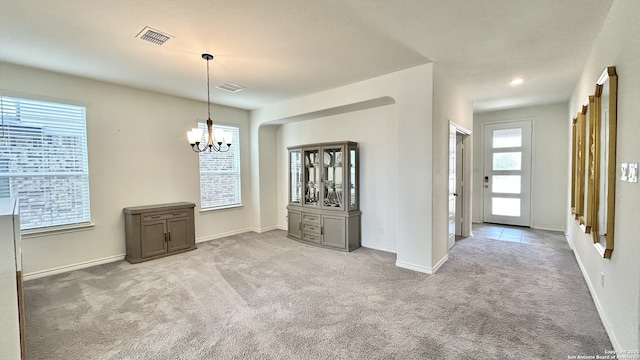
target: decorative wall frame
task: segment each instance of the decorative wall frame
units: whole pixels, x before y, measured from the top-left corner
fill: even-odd
[[[604,258],[611,258],[614,247],[615,201],[616,163],[617,110],[617,76],[615,66],[606,68],[596,84],[594,120],[597,126],[595,140],[595,162],[594,185],[596,190],[594,194],[595,220],[592,224],[592,234],[595,247]]]
[[[577,123],[578,119],[576,115],[572,122],[572,146],[571,165],[572,163],[571,170],[571,213],[574,217],[576,213],[576,192],[577,166]]]
[[[586,146],[585,159],[586,163],[584,177],[585,175],[585,199],[583,219],[581,221],[585,233],[591,233],[591,231],[597,215],[596,194],[596,180],[595,182],[597,161],[596,148],[596,139],[599,133],[596,119],[595,96],[591,95],[585,100],[586,113],[585,114]]]
[[[584,209],[584,170],[585,162],[584,158],[585,154],[585,118],[586,108],[583,104],[582,110],[578,112],[574,121],[574,130],[575,134],[573,146],[574,159],[572,173],[575,174],[572,185],[572,191],[574,203],[572,210],[575,220],[583,221]]]

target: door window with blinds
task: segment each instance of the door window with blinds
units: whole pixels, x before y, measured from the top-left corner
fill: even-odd
[[[234,142],[229,151],[225,152],[212,152],[206,151],[199,153],[200,175],[201,210],[211,210],[230,207],[241,206],[241,185],[240,162],[240,143],[239,128],[231,126],[214,125],[213,130],[219,129],[233,134]],[[199,127],[203,132],[203,137],[207,132],[205,123],[199,123]]]
[[[14,197],[19,199],[21,216],[21,229],[25,230],[82,224],[91,222],[90,207],[85,108],[79,106],[0,96],[1,123],[0,136],[0,197]]]

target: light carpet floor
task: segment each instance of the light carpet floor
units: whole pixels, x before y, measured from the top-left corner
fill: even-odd
[[[325,359],[566,359],[570,356],[602,354],[612,348],[572,252],[566,248],[498,241],[479,237],[460,240],[451,251],[449,259],[434,276],[395,267],[395,254],[363,248],[346,253],[305,245],[286,238],[285,232],[277,230],[262,234],[247,233],[199,244],[197,250],[135,265],[122,261],[25,282],[27,351],[28,359]]]

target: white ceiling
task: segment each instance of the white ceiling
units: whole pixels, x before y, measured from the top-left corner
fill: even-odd
[[[206,51],[216,56],[211,64],[212,102],[247,109],[256,109],[271,103],[321,91],[433,61],[459,82],[477,111],[484,111],[565,101],[569,98],[595,39],[609,10],[612,0],[376,0],[145,0],[123,1],[83,0],[0,0],[0,61],[21,64],[206,101],[206,62],[199,56]],[[135,37],[146,25],[174,37],[161,47]],[[231,94],[212,87],[225,82],[232,82],[248,87],[243,91]],[[508,83],[516,76],[524,78],[525,83],[515,88]]]

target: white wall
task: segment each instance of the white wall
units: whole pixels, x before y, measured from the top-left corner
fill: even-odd
[[[206,118],[206,103],[199,102],[131,88],[19,66],[0,63],[1,94],[72,103],[86,106],[91,206],[94,229],[46,236],[28,237],[23,238],[24,272],[28,275],[45,271],[69,269],[78,264],[113,260],[124,256],[125,252],[123,207],[186,201],[198,204],[195,219],[197,240],[203,240],[226,234],[244,231],[254,228],[250,214],[252,210],[250,187],[251,172],[249,165],[249,115],[247,111],[219,106],[213,106],[214,121],[240,126],[242,185],[244,208],[199,214],[199,183],[198,156],[189,148],[185,132],[196,124],[196,119]]]
[[[567,174],[569,164],[565,155],[570,152],[569,135],[569,130],[566,125],[567,103],[530,107],[474,114],[474,130],[475,134],[473,184],[474,193],[473,202],[473,222],[482,222],[483,192],[482,184],[483,172],[483,124],[490,122],[497,122],[513,120],[532,119],[533,126],[532,157],[531,228],[564,231],[567,217],[565,205],[567,200],[567,183],[570,179]]]
[[[569,218],[567,225],[568,236],[573,247],[601,316],[616,350],[638,350],[640,346],[639,296],[640,288],[640,240],[638,222],[640,218],[640,185],[618,181],[616,182],[615,227],[615,247],[610,260],[601,258],[594,247],[590,235],[583,234],[575,221]],[[618,78],[617,170],[622,162],[640,162],[640,147],[638,143],[640,132],[638,121],[640,114],[640,51],[638,36],[640,32],[640,7],[637,0],[615,0],[600,32],[577,85],[571,97],[568,113],[565,111],[565,126],[568,130],[571,121],[585,97],[594,93],[596,81],[607,66],[616,66]],[[600,273],[605,275],[604,287],[600,286]],[[564,210],[569,213],[570,199],[564,204]],[[566,170],[569,177],[570,168]]]
[[[448,208],[449,190],[448,186],[449,172],[448,164],[449,158],[449,126],[450,121],[469,131],[473,131],[473,110],[471,101],[464,95],[459,87],[436,64],[434,68],[434,94],[433,127],[433,218],[433,263],[437,264],[445,260],[448,252]],[[471,196],[463,198],[463,217],[467,219],[464,225],[463,234],[471,234]],[[472,135],[465,140],[465,145],[469,146],[469,152],[468,161],[463,164],[463,172],[464,178],[471,179],[472,165]]]
[[[258,134],[261,126],[291,118],[329,110],[343,108],[349,111],[355,105],[382,98],[392,98],[397,105],[397,164],[398,168],[397,229],[396,249],[398,266],[428,273],[432,273],[436,270],[432,261],[432,186],[433,158],[432,154],[433,80],[433,64],[425,64],[338,88],[276,104],[251,112],[251,134]],[[277,182],[275,177],[268,178],[269,174],[264,171],[264,166],[276,166],[275,159],[271,165],[260,161],[252,161],[252,171],[257,181]],[[277,212],[280,205],[275,201],[266,201],[258,195],[254,195],[255,202],[260,210]],[[259,154],[271,141],[265,143],[256,141],[252,145],[252,154]],[[276,225],[264,223],[260,227]]]
[[[361,240],[362,246],[396,253],[397,225],[397,194],[398,190],[397,143],[397,109],[395,105],[386,106],[346,113],[312,120],[296,122],[280,126],[277,135],[278,163],[277,167],[278,199],[277,211],[279,228],[287,229],[286,208],[288,200],[288,156],[287,147],[313,143],[348,140],[358,142],[359,150],[360,197],[361,221]]]

